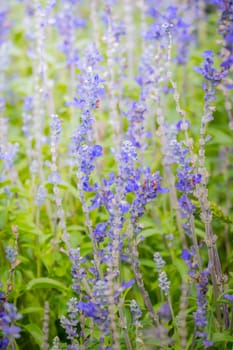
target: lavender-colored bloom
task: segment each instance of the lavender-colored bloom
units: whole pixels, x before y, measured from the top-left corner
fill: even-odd
[[[133,317],[133,324],[137,326],[141,325],[139,320],[142,316],[142,312],[139,306],[135,300],[133,298],[130,303],[130,309],[132,313]]]
[[[126,290],[126,289],[130,288],[135,284],[135,280],[133,279],[131,280],[130,280],[127,282],[126,282],[123,280],[121,284],[120,289],[119,287],[115,295],[115,298],[118,298],[120,294]]]
[[[28,96],[26,97],[25,97],[23,106],[23,110],[29,112],[27,111],[31,111],[33,108],[33,101],[32,97]]]
[[[224,294],[224,299],[225,299],[233,303],[233,295],[229,294]]]
[[[167,275],[165,271],[162,271],[159,275],[158,282],[159,280],[159,288],[166,294],[164,295],[168,295],[170,288],[170,281],[168,279]]]
[[[123,200],[120,202],[119,208],[121,213],[122,214],[127,213],[129,211],[130,207],[130,205],[127,201]]]
[[[63,52],[66,57],[67,64],[69,68],[75,65],[78,60],[78,54],[77,50],[75,46],[75,39],[77,30],[84,27],[86,23],[85,19],[81,18],[75,14],[75,3],[67,0],[62,1],[62,8],[57,15],[55,19],[57,28],[61,39],[61,41],[58,48]]]
[[[36,194],[35,199],[36,204],[39,206],[41,206],[45,200],[46,198],[47,191],[46,190],[43,186],[39,186],[39,187]]]
[[[183,130],[182,131],[186,130],[190,128],[190,121],[186,120],[180,120],[176,125],[176,126],[179,131]]]
[[[88,317],[92,318],[96,321],[99,320],[98,315],[98,310],[96,306],[93,302],[90,301],[86,302],[82,302],[82,301],[78,303],[78,307],[80,311],[81,311]]]
[[[7,260],[12,264],[14,264],[14,263],[16,259],[17,254],[14,249],[13,247],[9,246],[8,245],[5,249],[5,252]]]
[[[133,226],[135,234],[141,231],[141,230],[137,222],[139,218],[143,215],[146,205],[154,199],[156,198],[158,193],[163,193],[167,192],[167,189],[161,187],[161,178],[158,173],[151,173],[149,168],[144,169],[140,167],[140,171],[136,172],[138,179],[137,183],[138,187],[135,191],[135,198],[132,203],[130,213]],[[140,177],[142,177],[142,183],[139,182]]]
[[[7,10],[3,10],[1,11],[0,12],[0,48],[4,41],[5,41],[8,34],[9,30],[11,26],[11,25],[7,17],[8,13],[8,11]]]
[[[208,341],[206,332],[204,330],[208,322],[206,317],[207,305],[206,295],[208,290],[209,270],[205,268],[200,274],[197,285],[196,284],[197,290],[197,305],[198,305],[197,309],[194,313],[194,318],[195,324],[197,328],[197,336],[201,337],[205,348],[209,347],[211,342]]]
[[[203,340],[203,344],[205,348],[206,349],[207,349],[213,346],[214,344],[214,342],[210,340],[206,339]]]
[[[1,299],[0,304],[1,308],[0,315],[0,331],[2,332],[3,336],[2,346],[6,346],[7,340],[5,339],[15,339],[20,337],[20,327],[16,326],[15,323],[17,321],[21,318],[21,316],[17,311],[16,307],[12,304],[8,302],[5,302],[3,298],[3,302]],[[1,298],[2,300],[3,293],[1,293]]]
[[[0,340],[0,350],[2,350],[6,349],[9,343],[9,339],[6,337],[2,338]]]
[[[165,144],[163,149],[164,157],[164,162],[165,166],[170,166],[173,164],[177,164],[178,167],[177,172],[177,176],[178,180],[176,183],[176,188],[180,193],[180,197],[178,198],[178,202],[181,214],[184,219],[184,223],[183,226],[186,233],[190,236],[191,228],[191,223],[192,217],[195,207],[192,202],[190,195],[194,192],[196,185],[200,183],[202,179],[201,175],[197,173],[194,173],[194,170],[189,152],[189,149],[185,145],[183,141],[177,141],[178,132],[182,130],[186,130],[189,126],[189,122],[185,120],[177,123],[176,125],[172,124],[164,124],[165,138]]]
[[[81,118],[81,123],[74,133],[70,147],[70,153],[72,156],[79,169],[79,179],[82,191],[90,192],[93,188],[90,184],[90,176],[95,167],[95,160],[102,155],[102,146],[94,144],[93,140],[94,138],[94,134],[93,125],[94,119],[92,115],[92,110],[96,108],[96,102],[104,92],[103,85],[102,86],[103,81],[95,71],[98,63],[102,58],[95,47],[91,46],[86,50],[84,59],[79,64],[79,68],[81,69],[81,73],[79,76],[79,84],[81,88],[78,85],[77,95],[70,104],[82,111]],[[94,200],[93,209],[96,207],[97,200]],[[94,191],[97,191],[97,186],[94,186]],[[101,201],[98,197],[98,203]]]
[[[96,227],[93,232],[94,232],[94,235],[96,242],[101,243],[99,242],[103,242],[106,236],[107,230],[107,223],[103,222],[104,223],[100,223],[96,225]]]
[[[163,303],[158,312],[158,315],[162,318],[169,321],[171,318],[171,312],[170,308],[169,303]]]
[[[191,256],[190,252],[186,249],[183,249],[182,252],[181,257],[188,265],[189,266],[191,260]]]
[[[52,184],[55,184],[56,185],[61,183],[62,182],[61,175],[57,172],[52,172],[48,177],[48,182]]]
[[[50,124],[51,132],[55,142],[58,142],[61,131],[62,131],[61,122],[57,115],[51,115],[51,118],[52,120]]]
[[[72,277],[72,287],[78,295],[80,293],[81,287],[81,282],[83,278],[85,275],[85,270],[82,266],[82,265],[85,261],[85,259],[81,257],[80,252],[80,248],[75,248],[77,249],[70,249],[69,252],[69,256],[70,260],[72,263],[72,267],[71,271]]]
[[[1,112],[4,111],[5,107],[5,102],[4,98],[0,95],[0,110]]]
[[[71,340],[72,343],[74,343],[77,341],[75,340],[78,336],[77,328],[78,322],[79,322],[77,318],[79,310],[78,305],[77,299],[75,298],[71,298],[67,304],[68,304],[68,317],[61,317],[61,324],[65,329],[67,336],[67,338]]]
[[[17,152],[18,152],[18,146],[20,145],[16,144],[18,143],[12,144],[6,141],[4,143],[3,139],[1,144],[0,142],[0,159],[3,160],[3,167],[5,170],[9,170],[13,168],[13,167]],[[4,138],[7,138],[7,131],[8,123],[8,119],[9,118],[5,117],[3,118],[2,119],[2,127],[4,128],[2,131]]]
[[[158,40],[162,46],[168,45],[168,33],[172,36],[175,43],[177,47],[176,54],[176,59],[177,63],[183,65],[187,63],[188,59],[189,47],[195,37],[193,34],[193,17],[190,12],[189,6],[171,6],[163,7],[156,3],[156,8],[154,7],[154,3],[148,3],[149,7],[148,6],[147,14],[152,17],[155,21],[149,28],[145,36],[145,39],[150,40]]]
[[[226,72],[222,71],[218,72],[214,67],[214,63],[213,59],[214,55],[212,51],[210,50],[206,50],[203,55],[205,60],[202,66],[203,67],[195,67],[196,72],[197,72],[203,75],[203,77],[213,85],[215,85],[221,81],[226,75]]]
[[[156,264],[156,268],[158,272],[159,273],[160,273],[165,264],[165,262],[161,256],[160,253],[157,252],[153,254],[155,255],[153,256],[155,264]]]
[[[83,313],[87,317],[92,319],[99,327],[103,333],[103,336],[109,332],[109,318],[108,314],[109,294],[109,290],[108,285],[106,280],[98,279],[92,282],[94,283],[93,290],[93,300],[81,301],[77,304],[79,311]]]
[[[106,281],[102,280],[98,280],[95,284],[94,286],[94,290],[93,294],[95,301],[95,302],[99,307],[99,308],[103,309],[108,305],[109,297],[109,290]]]
[[[172,247],[174,243],[173,244],[174,240],[174,236],[171,232],[170,234],[165,235],[165,237],[168,242],[168,246],[171,247]]]

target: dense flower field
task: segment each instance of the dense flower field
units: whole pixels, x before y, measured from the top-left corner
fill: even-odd
[[[188,350],[233,348],[233,129],[233,0],[0,0],[0,291],[0,349],[31,350],[148,350],[159,349]]]

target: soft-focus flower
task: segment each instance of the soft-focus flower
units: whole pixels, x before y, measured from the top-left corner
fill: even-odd
[[[162,271],[159,275],[158,282],[159,280],[159,288],[166,294],[164,295],[168,295],[170,288],[170,281],[168,279],[167,275],[165,271]]]
[[[132,313],[133,317],[133,321],[134,325],[138,326],[140,325],[140,321],[139,320],[142,316],[142,312],[139,306],[135,300],[133,298],[130,303],[130,309]]]

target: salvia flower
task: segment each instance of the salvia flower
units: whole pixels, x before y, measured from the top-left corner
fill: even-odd
[[[86,23],[85,19],[81,18],[82,17],[77,16],[75,9],[76,9],[77,2],[72,2],[68,0],[64,0],[62,3],[62,8],[57,15],[55,19],[56,25],[60,38],[60,42],[58,46],[59,50],[66,56],[66,60],[68,68],[75,65],[78,59],[78,53],[77,49],[75,45],[75,40],[78,30],[79,29],[84,27]]]
[[[79,314],[78,302],[76,298],[71,298],[67,304],[68,306],[68,317],[66,317],[62,316],[60,321],[63,328],[65,329],[67,337],[72,343],[76,343],[76,340],[78,336],[77,326],[79,321],[78,320],[78,312]]]
[[[52,137],[53,137],[55,142],[58,142],[60,134],[62,130],[61,124],[61,120],[59,119],[57,115],[53,114],[51,116],[50,130],[51,128]]]
[[[213,343],[213,342],[208,340],[207,337],[207,333],[205,332],[205,328],[207,325],[207,315],[206,317],[207,309],[207,304],[206,295],[208,291],[209,273],[210,275],[209,269],[206,269],[200,272],[197,285],[196,283],[197,293],[197,305],[198,305],[197,309],[194,313],[194,319],[197,330],[196,335],[201,338],[206,349],[207,348],[214,344]]]
[[[7,260],[9,261],[11,265],[14,264],[14,263],[16,259],[17,254],[14,248],[10,246],[8,246],[5,248],[5,252]]]
[[[69,252],[69,256],[70,260],[72,263],[72,267],[71,271],[72,277],[72,287],[78,295],[81,289],[81,282],[82,280],[85,276],[85,271],[84,267],[82,267],[83,262],[84,264],[85,259],[81,257],[80,252],[80,248],[75,248],[77,249],[70,249]]]
[[[153,257],[154,258],[154,262],[155,262],[158,273],[160,273],[165,264],[165,262],[161,256],[160,253],[156,252]]]
[[[130,303],[130,309],[133,316],[133,321],[134,325],[138,326],[140,325],[140,321],[139,320],[142,316],[142,312],[139,306],[135,300],[133,298]]]
[[[232,304],[233,302],[233,295],[229,294],[224,294],[224,299],[225,299],[231,302]]]
[[[158,282],[159,280],[159,288],[166,294],[164,295],[168,295],[169,294],[170,286],[170,281],[168,279],[167,275],[165,271],[162,271],[159,275]]]
[[[38,206],[42,206],[42,205],[44,202],[45,201],[47,192],[45,188],[41,185],[41,187],[40,185],[35,196],[35,201]]]
[[[48,177],[48,182],[52,184],[57,185],[61,183],[62,179],[61,180],[61,175],[56,171],[52,172]]]
[[[209,50],[206,50],[203,55],[205,60],[202,66],[203,67],[195,67],[196,72],[197,72],[203,75],[203,77],[213,85],[215,85],[219,83],[226,75],[226,72],[222,71],[217,71],[214,66],[214,62],[213,57],[214,59],[214,55],[213,51]]]
[[[162,319],[166,320],[170,320],[171,318],[171,312],[170,308],[169,303],[163,303],[160,308],[158,312],[158,314]]]
[[[21,319],[21,316],[17,311],[16,307],[12,304],[4,300],[4,295],[1,291],[0,296],[0,332],[2,333],[3,337],[0,342],[1,346],[0,348],[3,349],[6,347],[11,340],[15,339],[20,337],[20,327],[16,326],[15,323],[16,322],[20,319]]]

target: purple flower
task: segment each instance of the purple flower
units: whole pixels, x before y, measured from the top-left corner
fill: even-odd
[[[0,314],[0,330],[2,333],[4,337],[2,341],[2,345],[4,350],[4,346],[8,343],[6,339],[19,338],[20,336],[20,327],[16,326],[15,323],[17,321],[21,318],[21,316],[17,311],[16,307],[12,304],[8,302],[5,302],[3,298],[3,293],[1,293],[0,308],[1,309]]]
[[[0,340],[0,350],[2,350],[6,349],[9,343],[9,339],[6,337],[2,338]]]
[[[79,334],[78,333],[77,326],[79,322],[78,319],[78,312],[79,312],[77,299],[76,298],[72,298],[68,301],[67,306],[68,304],[68,316],[67,318],[63,316],[61,318],[61,324],[65,329],[67,336],[67,338],[71,340],[72,344],[76,343],[76,340]]]
[[[134,325],[138,326],[139,324],[140,326],[140,322],[139,320],[142,316],[142,312],[136,301],[133,298],[130,303],[130,309],[133,316],[133,321]]]
[[[11,25],[8,19],[8,12],[7,10],[4,10],[0,11],[0,47],[3,44],[6,39],[7,36]]]
[[[159,273],[160,273],[165,264],[165,262],[161,256],[160,253],[156,252],[157,253],[154,253],[153,259],[156,265],[156,268]]]
[[[85,259],[81,257],[79,248],[75,248],[77,249],[70,249],[69,252],[69,258],[72,264],[71,272],[72,276],[72,287],[78,295],[80,293],[81,287],[81,282],[85,275],[86,275],[84,267],[82,267],[82,265],[85,261]]]
[[[107,223],[105,222],[101,223],[100,223],[96,225],[96,227],[93,232],[94,234],[95,240],[99,243],[104,241],[104,239],[106,236],[107,227]]]
[[[212,347],[214,344],[214,342],[210,340],[204,339],[203,342],[203,344],[206,349]]]
[[[61,175],[57,172],[52,172],[48,177],[48,182],[52,184],[55,184],[56,185],[61,183],[62,179],[61,180]]]
[[[7,260],[9,260],[9,261],[12,265],[15,261],[17,254],[13,247],[9,246],[8,245],[5,249],[5,252]]]
[[[207,335],[205,331],[205,328],[207,324],[208,324],[206,315],[207,309],[207,304],[206,295],[208,291],[209,274],[211,273],[208,271],[210,270],[206,269],[200,272],[197,285],[196,283],[197,293],[197,309],[194,313],[194,318],[195,324],[197,328],[196,335],[202,338],[203,343],[205,347],[205,348],[209,346],[210,343],[212,343],[207,340]]]
[[[73,65],[74,66],[78,60],[78,55],[77,50],[75,46],[75,38],[76,32],[79,28],[83,28],[86,24],[85,19],[79,17],[75,12],[75,2],[69,1],[70,0],[65,0],[60,4],[62,4],[62,8],[57,15],[55,19],[58,32],[60,36],[60,42],[58,47],[60,51],[62,51],[66,57],[67,64],[69,68]]]
[[[170,307],[168,303],[163,303],[158,312],[158,315],[162,318],[169,321],[171,318],[171,312]]]
[[[220,71],[218,72],[214,67],[214,63],[213,59],[214,55],[212,51],[210,50],[206,50],[203,55],[205,59],[204,63],[203,63],[202,67],[195,67],[196,72],[203,75],[203,76],[206,80],[210,81],[212,85],[216,85],[218,83],[226,76],[226,72],[222,71]]]
[[[99,145],[94,145],[92,149],[92,154],[93,158],[102,156],[102,147]]]
[[[78,307],[80,311],[81,311],[88,317],[95,319],[98,317],[98,314],[96,306],[93,302],[89,301],[90,302],[82,302],[82,301],[78,303]]]
[[[224,295],[224,299],[225,299],[233,303],[233,295],[227,294]]]
[[[121,214],[127,213],[128,212],[130,208],[130,204],[127,202],[122,200],[120,203],[119,207],[120,209]]]
[[[183,130],[182,131],[186,130],[190,128],[190,122],[187,120],[180,120],[176,125],[176,126],[179,131]]]
[[[162,271],[159,275],[158,281],[159,283],[159,288],[166,294],[164,295],[168,295],[170,288],[170,281],[168,279],[167,275],[165,271]]]
[[[62,130],[61,123],[61,122],[57,115],[51,115],[51,118],[52,120],[50,124],[51,132],[55,142],[58,142],[59,138],[59,136]]]
[[[189,266],[191,260],[191,256],[190,252],[186,249],[183,249],[182,252],[181,257],[188,265]]]
[[[43,186],[39,186],[39,187],[35,196],[35,201],[38,206],[41,206],[45,200],[46,198],[47,191],[46,190]]]

